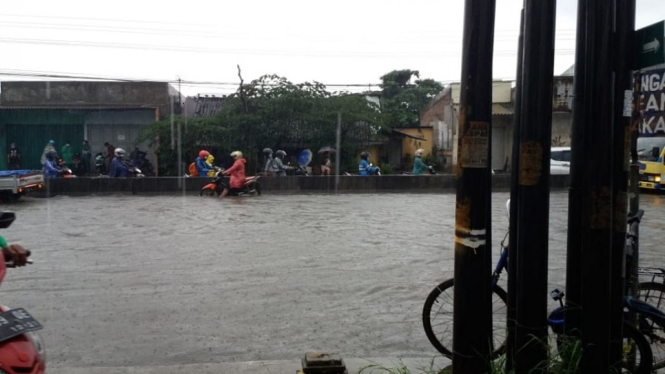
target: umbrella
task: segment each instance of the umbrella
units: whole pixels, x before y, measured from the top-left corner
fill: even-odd
[[[319,149],[317,153],[322,153],[331,152],[335,152],[337,151],[333,148],[329,146],[325,146],[320,149]]]
[[[298,157],[298,162],[301,166],[305,167],[306,166],[311,162],[312,158],[312,152],[308,149],[304,149],[306,150],[301,151]]]

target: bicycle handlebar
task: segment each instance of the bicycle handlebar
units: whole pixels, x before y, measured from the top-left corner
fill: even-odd
[[[5,261],[5,266],[8,268],[15,268],[16,266],[13,261],[7,261],[6,263]],[[27,264],[33,264],[33,260],[29,259],[27,260]]]

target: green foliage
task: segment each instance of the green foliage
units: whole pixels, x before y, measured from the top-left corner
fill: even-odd
[[[382,110],[384,114],[388,116],[390,125],[394,127],[403,126],[418,126],[420,123],[420,115],[422,110],[428,105],[432,98],[443,90],[443,86],[439,83],[431,79],[416,79],[412,85],[411,81],[413,77],[420,78],[419,71],[405,70],[395,70],[381,77],[382,82],[381,86],[383,95],[382,102]]]
[[[227,97],[220,114],[211,118],[189,119],[188,130],[183,133],[183,154],[187,154],[185,162],[191,162],[200,148],[204,147],[228,150],[242,150],[247,160],[247,170],[255,170],[258,165],[261,150],[267,146],[275,150],[286,146],[297,147],[313,147],[336,144],[338,113],[342,113],[341,140],[344,150],[353,148],[353,152],[343,152],[344,161],[348,160],[359,146],[379,139],[384,126],[384,117],[375,104],[369,102],[361,95],[355,95],[343,92],[329,92],[323,84],[317,82],[296,84],[276,75],[266,75],[246,84],[234,94]],[[170,147],[170,119],[156,122],[146,132],[142,140],[152,140],[156,146],[159,138],[159,149],[160,165],[172,170],[176,159]],[[175,121],[184,121],[179,116]]]
[[[446,369],[440,369],[436,368],[435,359],[433,358],[429,361],[429,366],[425,367],[416,368],[417,371],[413,371],[406,366],[400,359],[394,367],[388,367],[372,362],[359,370],[357,374],[430,374],[444,374]]]
[[[390,164],[386,163],[381,163],[379,167],[380,167],[381,173],[382,175],[386,175],[395,174],[395,170],[394,169]]]

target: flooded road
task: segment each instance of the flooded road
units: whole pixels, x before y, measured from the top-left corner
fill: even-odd
[[[17,241],[33,250],[36,264],[24,269],[10,269],[0,291],[2,305],[26,308],[46,326],[42,333],[47,345],[50,366],[140,366],[252,360],[297,359],[308,350],[339,351],[344,357],[431,357],[437,354],[424,335],[420,315],[425,298],[435,285],[453,275],[454,194],[376,194],[368,195],[286,195],[224,200],[186,196],[114,196],[69,198],[27,199],[9,207],[18,213],[16,222],[2,233],[11,242]],[[646,212],[641,231],[642,263],[664,265],[662,240],[665,212],[665,196],[643,195],[642,206]],[[549,279],[552,286],[564,285],[567,208],[567,193],[554,193],[551,198],[550,261]],[[493,199],[493,254],[498,258],[498,244],[507,228],[506,193],[496,193]]]

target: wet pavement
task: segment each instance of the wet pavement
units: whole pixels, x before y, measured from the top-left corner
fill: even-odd
[[[95,196],[75,198],[26,199],[10,207],[18,214],[16,222],[2,233],[11,242],[18,242],[34,250],[35,265],[22,269],[10,269],[0,292],[2,304],[26,308],[46,326],[43,332],[51,368],[63,368],[122,367],[142,367],[270,360],[298,360],[306,350],[339,351],[343,357],[390,357],[431,358],[437,354],[426,339],[420,318],[423,302],[433,286],[453,275],[454,194],[347,194],[343,195],[271,195],[223,200],[190,196]],[[564,191],[551,196],[549,281],[552,287],[565,285],[565,249],[568,198]],[[664,228],[665,196],[643,195],[642,206],[646,212],[641,231],[642,264],[665,265],[661,236]],[[507,229],[506,192],[493,196],[493,253],[498,257],[498,243]]]

